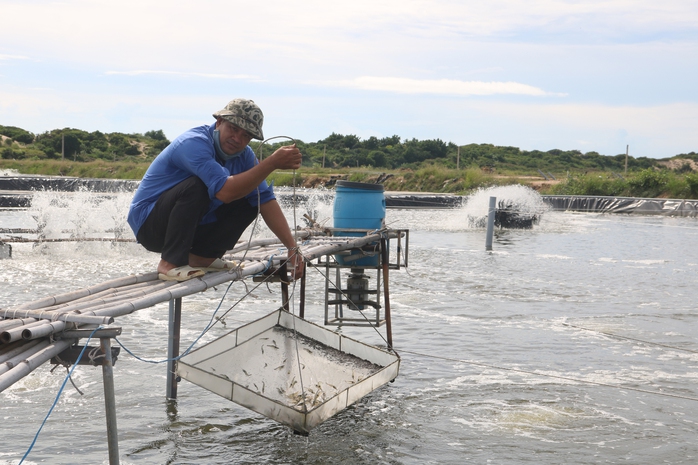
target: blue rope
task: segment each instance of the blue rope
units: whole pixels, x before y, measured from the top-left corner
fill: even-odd
[[[215,317],[222,305],[224,300],[232,285],[236,281],[231,281],[228,286],[218,305],[213,313],[209,322],[201,333],[183,353],[171,359],[167,358],[163,360],[151,360],[145,359],[136,355],[125,346],[118,338],[114,338],[117,343],[130,355],[142,362],[156,364],[165,363],[171,361],[176,361],[188,354],[209,329],[213,326]]]
[[[73,366],[65,378],[53,403],[47,414],[35,435],[35,436],[31,444],[19,463],[21,465],[27,457],[33,448],[37,440],[40,433],[49,417],[56,406],[59,399],[64,389],[67,382],[71,377],[73,372],[77,366],[87,348],[87,345],[97,330],[101,329],[101,325],[100,327],[95,328],[88,338],[86,343]]]
[[[266,262],[264,270],[260,271],[252,276],[260,276],[267,272],[273,265],[273,258],[278,254],[272,254]],[[278,252],[281,252],[280,248]]]

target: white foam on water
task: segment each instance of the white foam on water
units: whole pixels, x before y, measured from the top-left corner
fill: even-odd
[[[516,209],[522,213],[538,214],[546,212],[550,209],[538,192],[528,187],[521,185],[506,185],[479,189],[466,198],[466,203],[464,207],[466,213],[474,217],[486,216],[488,214],[490,197],[495,197],[498,203],[501,201],[510,202],[516,205]]]

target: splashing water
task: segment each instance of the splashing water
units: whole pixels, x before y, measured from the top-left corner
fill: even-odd
[[[487,215],[489,206],[489,197],[496,197],[498,202],[503,200],[512,202],[517,205],[518,210],[523,213],[538,214],[548,211],[549,207],[544,202],[540,194],[531,188],[521,185],[510,185],[487,188],[482,188],[478,190],[473,194],[467,197],[464,208],[467,213],[473,216],[483,216]]]
[[[427,231],[446,231],[453,232],[485,228],[488,213],[490,197],[496,197],[498,205],[502,201],[516,205],[517,211],[525,215],[541,215],[550,209],[539,194],[533,189],[520,185],[508,185],[480,189],[466,198],[462,207],[448,210],[439,209],[419,211],[415,210],[402,212],[401,215],[408,218],[419,217],[419,226]],[[387,221],[394,227],[402,226],[391,221],[392,214],[389,210]]]
[[[103,237],[106,232],[118,239],[122,238],[128,230],[126,216],[132,193],[102,194],[96,194],[83,189],[77,192],[62,192],[40,191],[34,192],[31,206],[27,212],[36,222],[37,235],[42,238],[67,238],[76,239],[92,237]]]
[[[512,208],[517,213],[521,215],[539,215],[549,210],[549,206],[544,203],[540,194],[531,188],[521,185],[509,185],[486,188],[482,188],[478,190],[472,195],[467,198],[463,209],[468,218],[468,222],[471,227],[481,228],[486,226],[486,221],[488,214],[490,197],[495,197],[497,201],[497,208],[501,209],[502,205]]]

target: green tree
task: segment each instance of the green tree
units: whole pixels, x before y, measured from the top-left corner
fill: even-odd
[[[160,130],[154,130],[148,131],[144,134],[145,136],[155,140],[162,141],[167,141],[168,145],[170,143],[169,142],[163,131],[164,130],[158,129]]]
[[[20,143],[29,144],[34,142],[35,137],[32,133],[20,128],[12,126],[4,126],[0,125],[0,134],[10,138]]]

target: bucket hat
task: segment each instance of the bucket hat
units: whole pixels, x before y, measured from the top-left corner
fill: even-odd
[[[264,140],[263,132],[262,128],[263,124],[263,114],[260,108],[252,100],[242,99],[233,99],[222,109],[212,114],[214,118],[220,117],[245,130],[251,134],[255,139]]]

